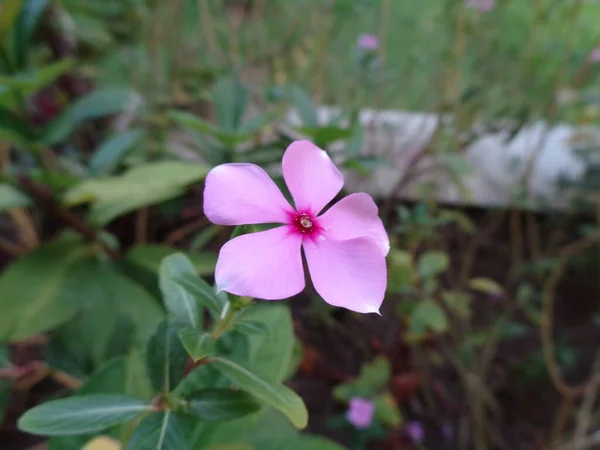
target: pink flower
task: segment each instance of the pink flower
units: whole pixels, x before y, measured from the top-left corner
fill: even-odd
[[[594,63],[600,62],[600,46],[599,46],[592,50],[592,51],[589,56],[589,60]]]
[[[467,8],[474,9],[483,12],[487,12],[491,10],[495,7],[495,0],[465,0],[465,4]]]
[[[210,222],[221,225],[232,225],[272,223],[283,225],[269,230],[239,236],[225,244],[221,249],[216,266],[215,277],[217,288],[238,295],[276,301],[296,295],[304,289],[305,281],[301,253],[303,249],[314,287],[327,303],[363,313],[378,312],[386,290],[386,268],[385,257],[389,250],[389,239],[378,214],[378,208],[369,195],[360,193],[347,196],[319,215],[322,210],[342,189],[343,177],[326,153],[308,141],[295,141],[287,149],[282,160],[283,176],[294,200],[296,208],[292,208],[276,185],[263,169],[253,164],[234,163],[217,166],[207,175],[204,194],[204,211]]]
[[[357,43],[360,48],[364,50],[374,50],[378,49],[379,45],[379,38],[373,34],[369,34],[365,33],[360,35],[358,39]]]
[[[349,403],[349,408],[346,413],[346,420],[351,424],[358,429],[368,429],[372,424],[375,411],[375,406],[373,402],[367,399],[356,397],[352,397]]]

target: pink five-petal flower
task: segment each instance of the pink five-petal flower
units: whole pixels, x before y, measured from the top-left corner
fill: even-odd
[[[283,157],[283,175],[296,207],[290,206],[281,192],[264,170],[254,164],[223,164],[212,169],[206,179],[204,195],[204,212],[211,222],[221,225],[232,225],[274,223],[282,226],[237,237],[225,244],[220,251],[215,273],[217,288],[234,294],[269,300],[288,298],[303,290],[305,283],[301,252],[303,248],[310,274],[315,288],[325,301],[332,305],[363,313],[378,312],[384,296],[386,285],[386,268],[385,257],[389,250],[389,239],[378,214],[378,209],[371,197],[362,193],[347,196],[320,215],[321,211],[342,189],[343,177],[326,153],[308,141],[295,141],[288,147]]]

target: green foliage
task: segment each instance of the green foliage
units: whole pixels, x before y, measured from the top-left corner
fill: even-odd
[[[120,176],[93,179],[84,181],[66,193],[64,199],[64,203],[69,206],[91,202],[89,221],[99,226],[105,225],[124,214],[143,207],[163,202],[179,196],[184,193],[187,186],[203,179],[210,169],[203,165],[189,164],[177,161],[160,161],[135,167]]]
[[[179,337],[189,356],[196,362],[214,353],[215,349],[215,339],[212,334],[193,328],[184,328],[179,331]]]
[[[176,387],[183,378],[185,372],[187,360],[187,353],[180,341],[177,328],[168,317],[160,323],[148,344],[147,357],[147,361],[148,373],[153,386],[156,391],[167,393]]]
[[[259,411],[261,407],[253,397],[246,392],[228,389],[210,388],[206,388],[185,398],[188,403],[187,412],[205,422],[213,422],[230,420],[240,418]]]
[[[18,425],[20,430],[36,434],[51,435],[69,435],[98,432],[117,424],[127,422],[134,419],[143,413],[151,410],[151,406],[136,398],[122,395],[105,394],[83,396],[51,401],[30,410],[19,419]]]
[[[442,307],[434,300],[429,297],[418,302],[417,306],[412,312],[409,319],[410,326],[407,335],[407,339],[412,340],[421,339],[427,336],[428,332],[441,333],[445,332],[448,328],[448,319]]]
[[[428,252],[421,255],[417,263],[419,275],[423,278],[429,278],[434,277],[445,271],[449,265],[449,258],[445,253],[439,252]]]
[[[158,413],[152,413],[145,417],[137,427],[127,446],[127,450],[163,450],[176,449],[187,450],[191,449],[188,441],[185,435],[185,430],[174,412],[169,411]]]
[[[93,248],[89,245],[73,239],[62,239],[48,244],[18,260],[0,275],[0,290],[3,294],[0,299],[0,341],[13,341],[25,338],[53,328],[67,322],[82,307],[82,294],[94,294],[94,280],[96,265],[93,258]],[[36,278],[32,283],[32,276]]]
[[[221,372],[224,376],[241,389],[247,391],[261,401],[285,414],[296,428],[305,428],[308,422],[308,413],[304,404],[300,397],[288,388],[271,380],[262,378],[244,367],[228,359],[215,357],[211,361],[211,365]]]
[[[0,212],[2,211],[9,210],[15,208],[21,208],[30,206],[31,202],[30,198],[11,185],[6,183],[0,183]]]
[[[89,170],[91,174],[95,176],[106,175],[113,173],[131,151],[141,142],[144,137],[144,131],[140,129],[135,130],[130,130],[116,135],[103,142],[94,152],[89,163]]]
[[[192,263],[186,256],[181,253],[177,253],[163,259],[160,267],[159,276],[159,281],[166,309],[170,312],[180,325],[195,328],[201,326],[202,319],[199,313],[195,298],[175,281],[179,277],[185,274],[189,276],[194,276],[196,271]]]

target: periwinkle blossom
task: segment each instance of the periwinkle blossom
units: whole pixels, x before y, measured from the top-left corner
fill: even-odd
[[[495,7],[495,0],[465,0],[465,4],[467,8],[473,9],[477,10],[481,12],[488,12]]]
[[[422,442],[424,438],[424,428],[420,421],[410,421],[406,426],[405,430],[408,436],[412,442]]]
[[[346,420],[356,428],[359,429],[367,429],[372,425],[375,411],[375,404],[370,400],[358,397],[352,397],[349,403],[349,407],[346,413]]]
[[[364,50],[374,50],[378,49],[379,45],[379,37],[373,34],[364,33],[359,36],[357,41],[358,47]]]
[[[591,52],[589,56],[589,60],[594,63],[599,63],[600,61],[600,46],[599,46],[594,49]]]
[[[361,313],[378,313],[385,293],[387,276],[385,257],[389,250],[389,239],[378,214],[378,209],[372,198],[364,193],[350,194],[320,214],[342,189],[343,177],[325,151],[308,141],[295,141],[286,149],[282,162],[283,176],[295,204],[293,208],[266,172],[257,165],[242,163],[223,164],[212,169],[206,177],[204,196],[204,211],[210,221],[219,225],[274,224],[282,225],[268,230],[241,235],[227,242],[220,250],[215,272],[215,280],[218,289],[237,295],[269,300],[279,300],[298,294],[306,287],[301,253],[303,249],[311,279],[316,290],[327,303]]]

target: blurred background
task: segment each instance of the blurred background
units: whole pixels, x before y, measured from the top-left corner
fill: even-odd
[[[143,377],[139,349],[163,314],[157,280],[160,259],[177,250],[187,253],[200,275],[211,282],[218,252],[233,230],[208,223],[202,208],[203,179],[212,166],[230,161],[260,164],[280,182],[280,160],[288,143],[305,138],[326,149],[345,174],[345,193],[365,191],[374,196],[393,244],[388,260],[388,289],[381,317],[331,308],[311,290],[285,302],[293,319],[277,320],[272,327],[287,327],[271,344],[294,348],[287,384],[302,396],[310,412],[309,432],[330,438],[297,448],[351,449],[600,449],[600,257],[600,1],[586,0],[2,0],[0,12],[0,448],[78,450],[80,443],[43,440],[17,432],[15,421],[27,408],[79,388],[115,357],[124,359],[138,385]],[[274,418],[263,431],[250,430],[247,447],[225,447],[232,433],[217,433],[193,448],[289,448],[266,437],[287,432]],[[106,379],[97,388],[101,392],[114,388]]]

